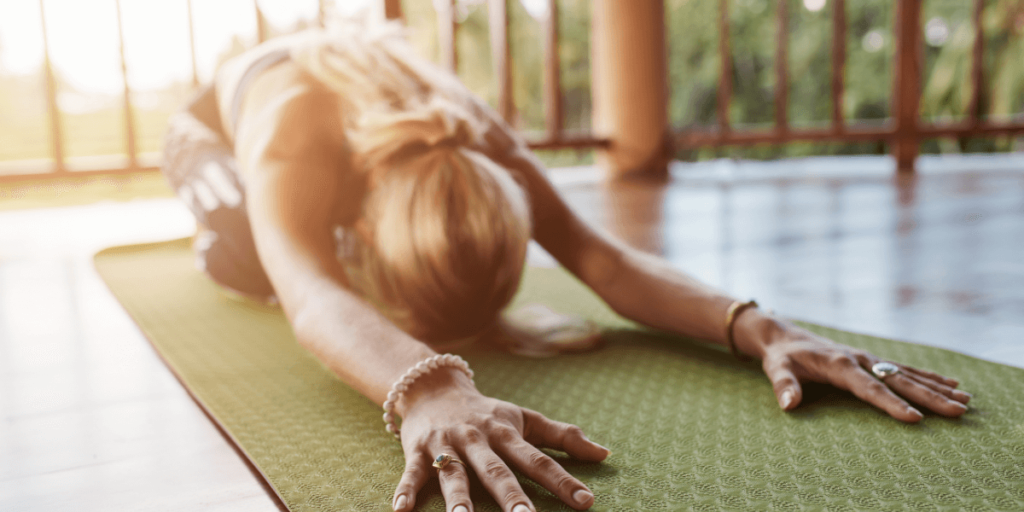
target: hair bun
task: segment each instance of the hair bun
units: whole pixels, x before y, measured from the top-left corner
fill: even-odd
[[[364,114],[350,137],[366,169],[370,172],[382,172],[383,168],[439,150],[451,150],[461,148],[474,149],[479,147],[482,139],[480,123],[476,121],[460,106],[450,101],[436,97],[422,107],[400,112]]]

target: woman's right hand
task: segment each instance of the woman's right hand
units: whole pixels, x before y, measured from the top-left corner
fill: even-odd
[[[595,499],[591,491],[539,448],[548,448],[562,451],[581,460],[597,462],[604,460],[610,453],[607,449],[589,440],[577,426],[551,420],[534,411],[482,395],[465,374],[449,368],[440,368],[417,380],[397,404],[402,417],[401,438],[406,460],[406,468],[395,493],[393,509],[400,512],[411,511],[414,507],[418,492],[429,478],[438,477],[448,512],[473,512],[467,470],[472,470],[505,512],[536,512],[511,470],[512,466],[547,489],[575,509],[582,510],[591,507]],[[466,464],[451,463],[441,469],[432,468],[433,459],[444,452]]]

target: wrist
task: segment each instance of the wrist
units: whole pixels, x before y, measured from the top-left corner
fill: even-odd
[[[746,355],[760,359],[763,359],[768,346],[784,337],[786,326],[784,322],[758,308],[748,308],[736,317],[733,327],[734,339],[737,350]]]
[[[403,418],[424,404],[433,402],[439,399],[445,399],[468,393],[479,394],[472,380],[464,372],[457,368],[449,366],[441,366],[428,373],[417,378],[412,384],[402,395],[401,399],[396,403],[395,412]]]

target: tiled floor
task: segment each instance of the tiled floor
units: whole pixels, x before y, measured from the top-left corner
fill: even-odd
[[[889,160],[882,158],[845,158],[763,163],[716,162],[676,166],[669,185],[629,183],[604,186],[591,170],[560,171],[553,176],[571,202],[587,218],[641,248],[663,254],[674,264],[741,297],[752,296],[781,314],[856,331],[930,344],[1024,368],[1024,155],[921,160],[921,174],[915,182],[893,183]],[[90,254],[105,246],[165,239],[191,234],[193,223],[185,209],[172,199],[66,208],[0,212],[0,451],[0,510],[273,510],[278,507],[250,470],[169,373],[93,271]]]

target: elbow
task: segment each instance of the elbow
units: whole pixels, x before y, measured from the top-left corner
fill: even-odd
[[[617,312],[618,284],[627,267],[628,254],[625,250],[610,244],[595,245],[581,257],[579,273],[582,281],[596,293]]]
[[[304,348],[311,351],[316,352],[317,341],[323,338],[322,308],[318,307],[314,304],[307,302],[307,303],[284,308],[286,316],[288,320],[297,343]]]

